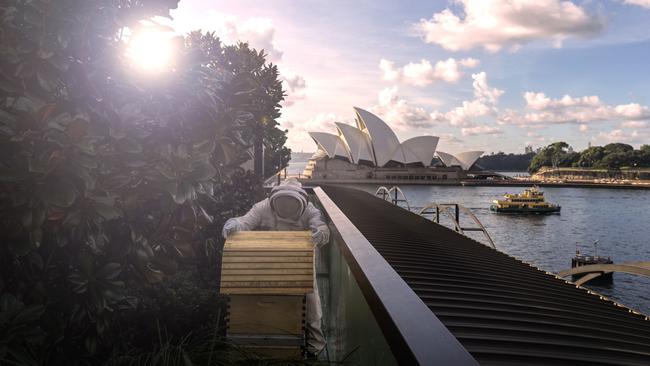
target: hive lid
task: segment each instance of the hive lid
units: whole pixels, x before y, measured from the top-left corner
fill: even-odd
[[[313,277],[314,247],[311,241],[311,233],[307,231],[241,231],[230,236],[224,245],[221,274],[221,287],[220,292],[224,294],[284,294],[289,295],[304,294],[313,292]]]
[[[245,251],[250,250],[257,251],[261,250],[268,251],[313,251],[313,246],[311,239],[311,235],[310,231],[240,231],[229,236],[224,246],[224,252],[231,251]]]

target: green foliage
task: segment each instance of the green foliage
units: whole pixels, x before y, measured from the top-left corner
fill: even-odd
[[[579,159],[579,155],[572,151],[571,147],[565,142],[555,142],[541,149],[533,158],[529,167],[529,172],[535,172],[544,166],[550,166],[554,167],[565,166],[570,166]]]
[[[602,146],[593,146],[586,149],[579,153],[570,151],[570,147],[565,142],[557,142],[541,149],[534,157],[529,167],[529,172],[534,172],[545,166],[548,167],[576,167],[610,169],[618,169],[624,167],[650,167],[650,146],[646,145],[642,145],[640,149],[636,151],[631,145],[620,143],[613,143]]]
[[[265,126],[265,130],[267,131],[264,142],[265,147],[264,156],[264,176],[267,178],[271,176],[287,166],[288,163],[291,159],[291,151],[288,147],[284,146],[287,140],[286,131],[279,130],[278,128],[270,125]]]
[[[142,27],[138,20],[168,15],[176,0],[119,1],[49,0],[7,0],[0,7],[0,309],[0,364],[93,363],[119,339],[112,328],[126,312],[156,307],[141,290],[170,278],[189,262],[207,266],[219,257],[219,230],[225,216],[240,213],[259,197],[261,180],[237,167],[246,159],[254,137],[260,133],[271,136],[272,154],[284,155],[282,136],[274,130],[283,94],[275,65],[266,64],[264,55],[243,44],[223,47],[214,35],[195,33],[175,40],[177,58],[173,68],[155,76],[133,69],[125,55],[124,29]]]
[[[290,149],[285,147],[287,130],[279,130],[277,120],[280,116],[280,103],[285,97],[279,77],[277,66],[266,63],[264,52],[250,48],[248,44],[244,43],[222,47],[218,38],[212,33],[204,34],[193,32],[187,36],[187,43],[199,49],[204,53],[215,56],[209,63],[222,66],[237,76],[228,82],[243,91],[223,102],[227,104],[245,101],[247,111],[251,113],[251,118],[248,123],[242,126],[242,137],[247,141],[252,141],[262,131],[263,144],[265,148],[264,157],[264,176],[268,177],[274,174],[286,165],[290,159]],[[245,158],[252,154],[252,145],[248,152]]]

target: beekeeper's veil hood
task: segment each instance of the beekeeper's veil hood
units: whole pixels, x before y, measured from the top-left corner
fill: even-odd
[[[285,180],[279,185],[272,189],[270,197],[270,204],[272,209],[280,218],[292,220],[297,220],[303,213],[307,207],[308,199],[308,195],[302,188],[301,183],[294,178],[290,178]]]

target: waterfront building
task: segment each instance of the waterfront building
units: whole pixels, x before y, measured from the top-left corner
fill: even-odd
[[[387,123],[377,116],[361,108],[354,107],[356,127],[348,124],[335,122],[336,133],[308,132],[317,147],[317,151],[309,160],[303,173],[304,179],[312,182],[321,181],[346,183],[347,182],[398,183],[429,184],[433,182],[454,184],[467,177],[467,173],[476,169],[475,163],[484,151],[468,151],[454,155],[436,150],[439,140],[437,136],[417,136],[401,142]]]

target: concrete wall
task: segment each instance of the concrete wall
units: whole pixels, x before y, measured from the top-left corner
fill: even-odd
[[[458,167],[447,168],[445,167],[422,167],[414,166],[383,168],[371,167],[363,165],[352,164],[346,161],[339,159],[329,159],[325,158],[314,162],[309,167],[309,173],[312,180],[320,182],[330,181],[345,182],[371,183],[388,182],[407,182],[416,184],[439,183],[443,184],[447,182],[452,183],[458,183],[458,181],[467,177],[465,171]]]

